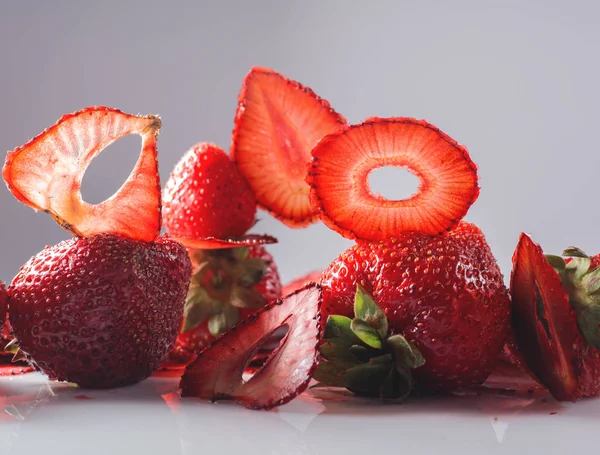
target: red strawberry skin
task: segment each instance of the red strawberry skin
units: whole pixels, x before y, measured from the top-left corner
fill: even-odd
[[[500,270],[482,233],[476,226],[462,222],[453,230],[440,235],[433,235],[411,232],[376,243],[359,243],[340,255],[324,272],[321,283],[324,289],[323,320],[330,314],[339,314],[352,317],[356,283],[360,284],[371,294],[386,313],[391,333],[400,333],[420,350],[426,361],[425,365],[413,371],[420,390],[443,391],[481,383],[486,379],[503,347],[509,325],[509,298]]]
[[[194,358],[197,353],[215,339],[211,334],[208,328],[208,323],[204,322],[196,328],[179,334],[170,355],[169,368],[183,368]],[[254,288],[257,291],[269,302],[281,298],[282,294],[282,288],[277,266],[271,254],[262,246],[257,245],[248,247],[250,258],[259,258],[264,260],[268,265],[264,277]],[[240,309],[240,318],[244,319],[255,311],[250,309]]]
[[[257,206],[252,190],[233,162],[223,150],[212,144],[199,143],[186,152],[174,169],[167,182],[163,195],[163,224],[171,236],[189,238],[193,239],[198,238],[215,237],[219,239],[242,236],[254,224]]]
[[[70,239],[45,249],[25,264],[9,286],[10,321],[21,349],[37,367],[54,379],[72,382],[87,388],[108,388],[127,385],[143,380],[156,370],[175,340],[181,319],[184,302],[191,274],[191,264],[184,246],[167,238],[159,238],[153,244],[108,234],[101,234],[89,237]]]

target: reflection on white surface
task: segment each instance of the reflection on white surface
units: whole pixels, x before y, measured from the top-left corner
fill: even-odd
[[[460,396],[417,398],[402,405],[380,403],[376,400],[358,399],[342,391],[312,390],[287,405],[269,412],[250,411],[232,403],[222,402],[214,404],[195,399],[181,399],[177,391],[177,378],[155,377],[131,387],[106,391],[89,391],[46,381],[41,375],[32,374],[22,377],[0,379],[0,454],[104,454],[113,453],[187,455],[205,453],[309,454],[362,453],[366,451],[408,451],[412,454],[427,453],[493,454],[498,453],[561,453],[565,450],[584,449],[592,440],[600,423],[600,400],[588,400],[575,404],[560,404],[546,394],[520,395],[488,392],[464,394]]]

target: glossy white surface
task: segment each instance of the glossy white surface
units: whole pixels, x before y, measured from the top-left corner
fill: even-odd
[[[0,379],[3,412],[0,418],[0,453],[25,455],[42,453],[50,455],[87,454],[200,454],[204,453],[285,454],[390,453],[428,454],[432,453],[485,454],[575,453],[589,448],[600,424],[600,398],[574,403],[558,403],[547,395],[517,396],[492,394],[415,399],[403,405],[384,404],[330,392],[308,392],[285,406],[269,412],[251,411],[231,403],[212,404],[195,399],[179,399],[176,378],[152,378],[132,387],[108,391],[85,391],[62,384],[50,383],[37,373],[20,377]]]

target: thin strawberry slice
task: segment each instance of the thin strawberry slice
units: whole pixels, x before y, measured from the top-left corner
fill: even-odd
[[[371,119],[361,124],[351,126],[322,139],[312,151],[313,158],[307,180],[311,187],[311,201],[326,225],[347,238],[369,240],[382,240],[399,234],[405,231],[418,231],[435,234],[449,230],[458,224],[478,196],[479,192],[476,166],[471,160],[466,149],[428,122],[407,118],[389,118],[385,119]],[[407,200],[390,200],[372,192],[368,183],[369,172],[384,166],[405,167],[421,179],[419,190]]]
[[[295,279],[284,286],[282,290],[282,295],[285,296],[305,286],[309,283],[313,282],[320,283],[321,279],[322,271],[315,270]]]
[[[221,249],[243,247],[267,244],[273,244],[278,242],[275,237],[265,234],[261,235],[255,234],[248,234],[241,237],[220,239],[215,237],[197,238],[171,237],[181,243],[189,249]]]
[[[306,389],[318,362],[318,336],[320,328],[319,312],[322,295],[320,286],[312,284],[280,300],[277,300],[255,313],[221,336],[209,347],[201,352],[196,360],[187,369],[182,378],[181,385],[183,397],[198,397],[214,401],[220,399],[231,399],[251,409],[268,409],[287,403]],[[264,343],[281,327],[287,327],[288,331],[281,343],[253,376],[246,381],[242,377],[245,369],[255,357]]]
[[[240,170],[254,191],[259,205],[287,225],[293,227],[303,227],[318,220],[317,214],[311,206],[309,199],[309,187],[306,183],[306,166],[311,159],[310,151],[322,137],[337,130],[346,123],[344,118],[333,110],[327,101],[320,98],[310,89],[270,69],[256,67],[252,69],[244,79],[239,98],[232,141],[231,153]]]
[[[573,348],[579,332],[575,316],[559,275],[545,257],[540,246],[532,241],[528,235],[521,234],[513,259],[513,269],[511,278],[512,324],[519,350],[523,355],[528,366],[558,400],[572,400],[575,396],[577,385],[577,379],[574,367],[574,355]]]
[[[158,171],[156,141],[162,120],[155,116],[135,116],[108,107],[89,107],[73,114],[65,115],[55,124],[24,145],[8,153],[2,175],[10,190],[16,198],[36,210],[42,210],[49,214],[64,228],[75,235],[88,236],[101,232],[118,234],[139,240],[152,241],[158,236],[161,227],[160,198],[160,182]],[[115,141],[129,134],[139,134],[142,138],[142,148],[140,156],[129,178],[114,195],[100,204],[94,205],[83,202],[81,194],[81,184],[84,173],[91,162],[101,151]]]

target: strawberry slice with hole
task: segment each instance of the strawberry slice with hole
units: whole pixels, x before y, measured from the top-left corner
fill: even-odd
[[[317,214],[309,202],[309,187],[306,182],[306,166],[311,158],[310,151],[323,136],[334,132],[347,123],[344,118],[333,110],[328,102],[320,98],[310,89],[270,69],[257,67],[252,69],[244,79],[239,98],[232,141],[231,153],[240,170],[254,191],[259,205],[290,227],[304,227],[319,220]]]
[[[212,345],[200,352],[197,358],[187,369],[181,380],[182,397],[197,397],[214,401],[221,399],[231,399],[251,409],[268,409],[287,403],[306,389],[318,362],[318,339],[320,327],[319,313],[322,296],[321,287],[313,283],[279,300],[275,301],[250,316],[215,340]],[[244,372],[264,344],[270,341],[272,335],[283,327],[288,328],[287,332],[279,345],[249,380],[243,377]]]
[[[213,237],[195,238],[174,237],[172,238],[181,243],[189,249],[205,249],[222,249],[244,247],[268,244],[273,244],[278,242],[276,238],[267,234],[247,234],[240,237],[224,238],[222,239]]]
[[[575,355],[573,347],[578,340],[579,332],[574,312],[559,275],[545,257],[541,247],[525,234],[521,234],[518,245],[513,256],[513,270],[511,278],[512,318],[512,325],[519,349],[532,372],[546,385],[554,397],[560,400],[571,400],[575,397],[578,384],[574,365]]]
[[[458,224],[478,196],[479,191],[476,165],[472,162],[466,149],[436,127],[424,121],[407,118],[373,118],[361,124],[353,125],[323,138],[312,151],[313,158],[309,168],[307,181],[311,187],[310,199],[325,224],[345,237],[352,239],[383,240],[406,231],[417,231],[434,234],[445,232]],[[405,167],[420,179],[420,187],[409,199],[390,200],[372,192],[368,182],[369,173],[375,169],[386,166]]]
[[[156,116],[134,116],[109,107],[89,107],[73,114],[64,115],[58,122],[24,145],[8,153],[2,175],[9,189],[16,198],[36,210],[42,210],[54,218],[63,228],[77,236],[88,236],[99,233],[113,233],[144,241],[152,241],[158,236],[161,226],[160,197],[160,181],[158,170],[156,141],[162,121]],[[139,134],[142,138],[142,149],[138,160],[128,179],[113,196],[99,204],[93,205],[82,200],[81,184],[85,171],[95,157],[105,148],[115,141],[129,134]]]

